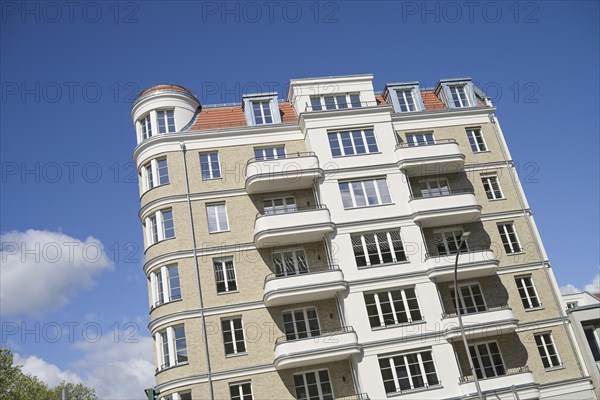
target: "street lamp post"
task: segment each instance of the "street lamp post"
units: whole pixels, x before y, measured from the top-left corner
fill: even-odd
[[[459,324],[462,339],[466,354],[474,381],[478,396],[480,400],[484,399],[479,382],[469,350],[461,314],[459,300],[460,302],[460,297],[458,289],[458,266],[459,256],[463,246],[471,232],[464,232],[461,236],[461,240],[456,255],[454,269],[454,284],[455,302],[455,306]]]

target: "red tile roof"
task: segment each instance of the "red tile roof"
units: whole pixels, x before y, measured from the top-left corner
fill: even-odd
[[[233,127],[242,127],[247,125],[243,109],[239,104],[238,106],[230,106],[210,108],[204,108],[196,118],[189,130],[193,131]],[[292,106],[289,102],[280,102],[279,107],[282,123],[290,123],[297,122],[297,117]]]

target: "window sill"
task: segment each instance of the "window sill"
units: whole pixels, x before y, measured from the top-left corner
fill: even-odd
[[[532,312],[542,310],[545,308],[543,306],[539,306],[539,307],[530,308],[526,308],[525,311],[526,312]]]
[[[395,205],[394,201],[390,203],[381,204],[371,205],[361,206],[344,208],[344,210],[348,210],[346,211],[353,210],[362,209],[387,206]]]
[[[386,393],[387,398],[388,397],[394,397],[401,396],[413,393],[428,391],[430,390],[443,389],[443,387],[440,382],[440,384],[436,385],[419,388],[412,389],[408,389],[400,392]]]
[[[378,331],[396,328],[401,327],[412,326],[424,324],[427,322],[425,320],[421,320],[419,321],[415,321],[390,325],[374,327],[370,327],[372,331]]]
[[[215,181],[224,179],[221,177],[216,177],[214,178],[202,178],[202,182]]]
[[[230,232],[229,228],[228,230],[216,231],[210,232],[210,231],[207,233],[212,234],[216,234]]]
[[[359,270],[368,270],[376,268],[387,267],[393,266],[407,264],[411,261],[407,258],[406,260],[393,262],[389,263],[377,264],[375,265],[357,266],[358,271]]]
[[[159,304],[156,304],[150,308],[150,313],[162,306],[174,303],[183,301],[182,297],[178,299],[175,299],[163,302]]]
[[[524,251],[520,251],[518,252],[510,253],[506,253],[507,256],[522,255],[527,253]]]
[[[246,356],[249,354],[246,352],[244,352],[242,353],[226,354],[225,357],[228,358],[232,358]]]
[[[564,364],[563,366],[562,364],[557,366],[546,368],[545,369],[546,372],[550,372],[554,371],[561,370],[565,369]]]
[[[504,198],[488,199],[489,203],[490,202],[500,201],[507,200],[507,198],[503,197]]]
[[[239,293],[239,290],[231,290],[233,291],[217,292],[217,294],[218,296],[223,295],[234,294]]]
[[[170,182],[168,182],[166,183],[157,185],[144,191],[140,197],[140,200],[145,195],[153,190],[162,187],[171,185],[170,184]]]
[[[353,157],[360,156],[379,155],[383,153],[380,151],[376,151],[378,152],[373,152],[358,154],[341,155],[335,156],[331,156],[335,159],[340,159]]]
[[[166,241],[172,240],[176,238],[176,236],[174,236],[174,237],[163,239],[151,244],[151,245],[147,247],[144,251],[145,254],[150,248],[151,248],[156,245],[157,245]]]
[[[189,362],[181,362],[167,367],[161,368],[163,369],[158,369],[155,374],[156,375],[164,371],[170,370],[181,366],[189,365]]]
[[[473,154],[491,153],[491,151],[489,150],[486,150],[482,151],[473,151]]]

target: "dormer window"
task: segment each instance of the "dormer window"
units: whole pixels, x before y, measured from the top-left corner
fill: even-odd
[[[141,118],[139,122],[140,122],[142,134],[142,139],[144,140],[149,138],[153,136],[152,130],[151,119],[150,114],[147,114],[145,117]]]
[[[158,132],[162,134],[162,133],[166,133],[175,132],[174,110],[158,110],[157,113],[157,118]]]
[[[359,93],[349,93],[345,94],[341,94],[321,96],[311,96],[310,98],[311,106],[310,104],[311,111],[334,110],[352,108],[357,108],[361,107],[360,97]]]
[[[391,84],[386,86],[384,93],[384,96],[388,103],[391,103],[396,113],[400,113],[415,112],[424,110],[424,107],[419,88],[419,82],[410,82],[412,83]]]
[[[447,108],[453,109],[460,108],[477,107],[478,105],[476,98],[474,85],[472,83],[470,79],[463,79],[461,80],[448,80],[440,81],[435,89],[435,93],[445,104]]]
[[[281,123],[281,118],[279,110],[278,102],[276,93],[265,94],[247,95],[243,97],[243,105],[247,124],[251,126],[277,124]]]

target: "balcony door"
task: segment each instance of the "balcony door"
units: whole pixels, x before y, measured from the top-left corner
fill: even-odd
[[[281,198],[276,198],[263,200],[264,212],[265,215],[269,215],[293,212],[297,211],[296,203],[294,197],[285,197]]]
[[[276,274],[278,277],[283,276],[290,276],[308,273],[308,265],[304,249],[295,249],[291,250],[273,252],[273,258]]]
[[[456,254],[458,249],[463,232],[461,228],[456,228],[456,229],[434,232],[434,237],[436,244],[438,255],[443,256],[445,255]],[[468,251],[468,245],[466,242],[462,251],[464,252]]]
[[[419,181],[420,191],[422,197],[434,197],[448,195],[450,194],[450,190],[449,185],[447,179],[443,178],[436,178],[432,179],[425,179]]]
[[[459,293],[459,306],[461,314],[467,314],[486,311],[486,305],[479,284],[471,284],[461,285],[458,287]],[[455,308],[456,302],[456,297],[454,288],[450,289],[452,300],[452,304]]]
[[[312,307],[310,308],[300,309],[283,312],[284,329],[287,340],[296,340],[309,337],[316,337],[320,335],[320,328],[316,308]]]

